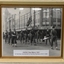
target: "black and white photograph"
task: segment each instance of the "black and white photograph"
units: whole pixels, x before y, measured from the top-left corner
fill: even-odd
[[[61,52],[62,38],[62,34],[61,36],[62,32],[62,8],[52,7],[44,7],[34,8],[36,7],[32,8],[33,7],[29,8],[31,7],[26,8],[20,7],[21,8],[17,7],[13,7],[9,8],[5,7],[2,7],[2,15],[1,13],[2,17],[2,56],[40,56],[44,57],[42,56],[51,57],[59,57],[61,56]]]

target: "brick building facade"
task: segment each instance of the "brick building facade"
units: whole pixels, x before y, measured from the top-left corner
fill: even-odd
[[[2,13],[4,13],[4,16],[2,16],[2,19],[4,23],[4,30],[6,30],[13,29],[11,30],[16,29],[18,31],[22,30],[20,29],[25,30],[27,27],[27,22],[28,22],[31,15],[32,20],[28,27],[28,29],[34,26],[34,24],[37,28],[38,26],[38,29],[45,29],[49,28],[50,29],[52,25],[56,25],[56,29],[61,29],[62,13],[61,14],[62,10],[61,8],[41,8],[41,10],[34,10],[31,8],[23,8],[23,10],[19,10],[19,8],[2,8]]]

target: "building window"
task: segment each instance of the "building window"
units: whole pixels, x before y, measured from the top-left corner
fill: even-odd
[[[47,9],[43,9],[43,18],[49,18],[49,9],[45,8]]]
[[[49,20],[48,20],[50,17],[49,8],[45,8],[45,10],[43,7],[43,25],[47,25],[45,26],[49,25]]]
[[[53,25],[55,20],[56,23],[56,26],[61,26],[61,8],[53,8]],[[59,23],[59,24],[58,25],[58,23]]]

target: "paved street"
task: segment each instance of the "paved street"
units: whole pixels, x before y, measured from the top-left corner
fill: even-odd
[[[11,43],[10,45],[6,43],[6,45],[4,40],[3,39],[3,43],[2,50],[3,48],[2,53],[2,55],[5,56],[13,56],[13,50],[49,50],[49,55],[52,56],[60,56],[61,53],[60,48],[60,43],[61,43],[59,39],[58,42],[58,46],[59,50],[56,50],[54,45],[54,50],[52,50],[50,44],[49,46],[49,42],[46,46],[45,42],[39,43],[35,46],[33,45],[35,44],[31,45],[30,43],[25,44],[27,43],[22,44],[24,43],[20,43],[20,41],[17,41],[17,47],[12,47]]]

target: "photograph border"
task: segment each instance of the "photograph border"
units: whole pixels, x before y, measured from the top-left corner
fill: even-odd
[[[58,5],[52,4],[44,4],[44,6],[41,2],[41,4],[36,4],[36,6],[34,2],[34,4],[28,4],[24,3],[26,4],[11,4],[13,5],[9,4],[0,4],[0,15],[1,13],[0,22],[1,20],[0,25],[1,29],[0,30],[1,31],[0,34],[2,36],[2,15],[1,11],[2,13],[1,8],[4,7],[22,7],[20,6],[25,7],[47,7],[45,8],[50,7],[58,7],[63,9],[62,12],[63,13],[62,16],[62,23],[61,21],[62,25],[61,37],[62,35],[61,40],[61,44],[62,42],[61,47],[61,57],[55,57],[57,56],[53,57],[40,57],[34,56],[36,57],[29,56],[31,57],[24,57],[26,56],[22,57],[17,57],[13,56],[15,57],[11,56],[13,57],[9,56],[2,56],[2,46],[0,46],[1,47],[0,50],[1,54],[0,52],[0,57],[3,58],[58,58],[56,59],[61,58],[59,59],[63,58],[63,36],[64,38],[63,34],[64,28],[63,30],[64,18],[63,20],[64,12],[64,6],[63,5],[59,5],[58,3]],[[0,40],[0,43],[1,41],[0,45],[2,45],[2,38]]]

